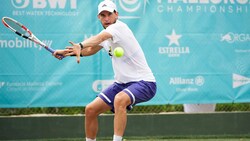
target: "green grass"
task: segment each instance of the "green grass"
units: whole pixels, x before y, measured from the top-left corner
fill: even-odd
[[[126,140],[126,138],[122,141],[250,141],[250,138],[238,137],[240,138],[234,138],[228,137],[230,138],[185,138],[181,139],[181,138],[176,139],[170,138],[171,139],[155,138],[139,138],[135,139],[131,138],[127,138]],[[33,140],[10,140],[13,141],[85,141],[85,139],[35,139]],[[101,139],[97,139],[97,141],[108,141],[112,140],[111,138],[107,139],[106,137],[106,139],[100,138]]]
[[[250,135],[248,134],[244,134],[246,135],[218,135],[220,136],[213,135],[195,136],[149,136],[141,137],[143,136],[138,137],[134,136],[136,137],[130,136],[124,137],[123,141],[250,141]],[[56,139],[37,139],[19,140],[7,140],[10,141],[85,141],[85,138],[58,138]],[[112,137],[99,137],[98,136],[97,141],[112,141]],[[2,141],[1,138],[0,141]]]

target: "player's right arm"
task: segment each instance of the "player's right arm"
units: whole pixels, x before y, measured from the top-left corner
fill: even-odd
[[[95,54],[100,50],[102,49],[102,46],[98,46],[100,45],[93,47],[83,48],[81,51],[81,56],[90,56]]]
[[[100,50],[102,49],[102,46],[99,46],[99,45],[95,47],[90,47],[82,49],[80,55],[83,56],[90,56],[95,54]],[[56,50],[53,55],[55,56],[60,55],[67,56],[69,55],[65,55],[71,52],[73,48],[68,47],[67,49],[61,50]],[[75,56],[75,54],[70,55],[73,56]],[[57,56],[59,57],[61,56]]]
[[[70,49],[71,52],[67,53],[66,56],[76,55],[77,61],[79,64],[80,62],[80,56],[81,54],[87,56],[94,54],[100,50],[101,48],[100,44],[104,41],[110,38],[112,38],[112,35],[109,33],[105,32],[101,32],[95,36],[93,36],[87,39],[80,43],[81,45],[71,42],[70,41],[71,46],[66,48]],[[91,49],[88,49],[89,48]]]
[[[106,40],[113,37],[112,36],[110,33],[106,32],[102,32],[100,33],[95,36],[93,36],[87,39],[80,43],[82,44],[84,48],[93,47],[98,47],[100,43],[101,43]]]
[[[77,61],[79,64],[80,60],[80,55],[85,56],[89,56],[94,54],[98,52],[98,51],[103,47],[98,44],[100,44],[104,41],[110,38],[112,38],[112,35],[106,32],[102,32],[95,36],[93,36],[87,39],[82,42],[81,41],[82,47],[78,44],[71,42],[70,41],[71,46],[69,46],[64,50],[59,50],[55,51],[54,55],[57,59],[58,58],[57,55],[59,54],[63,54],[63,56],[75,56],[77,57]]]

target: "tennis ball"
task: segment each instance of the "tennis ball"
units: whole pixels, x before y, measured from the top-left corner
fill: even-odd
[[[124,55],[124,51],[123,48],[119,47],[117,47],[115,48],[113,54],[114,52],[114,56],[118,57],[118,58],[123,56]]]

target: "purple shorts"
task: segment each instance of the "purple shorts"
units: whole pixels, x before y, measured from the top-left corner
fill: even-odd
[[[142,81],[135,82],[131,82],[123,84],[117,83],[116,82],[114,83],[99,94],[98,97],[99,97],[107,104],[112,108],[111,111],[114,112],[114,99],[116,95],[117,94],[122,91],[126,93],[130,97],[131,101],[131,105],[128,106],[127,109],[130,110],[134,107],[133,106],[139,103],[148,101],[152,98],[153,98],[156,92],[157,87],[155,82],[149,82],[141,80]]]

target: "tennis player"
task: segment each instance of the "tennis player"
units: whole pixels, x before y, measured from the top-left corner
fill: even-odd
[[[101,92],[96,99],[86,106],[85,111],[85,125],[86,141],[96,141],[96,138],[98,130],[98,115],[110,110],[114,113],[114,132],[113,141],[121,141],[124,133],[127,121],[127,110],[131,110],[133,106],[139,103],[147,101],[154,97],[157,88],[155,78],[151,70],[148,65],[141,47],[129,27],[124,23],[118,19],[118,13],[116,5],[110,0],[105,0],[100,3],[98,7],[98,17],[104,29],[97,35],[89,38],[79,43],[69,42],[73,45],[63,50],[59,50],[55,51],[54,56],[60,59],[58,56],[60,54],[66,56],[76,55],[78,64],[80,61],[80,56],[88,56],[96,53],[103,48],[108,52],[111,57],[113,68],[115,82],[106,89]],[[115,47],[122,47],[124,50],[124,55],[119,59],[111,54]]]

